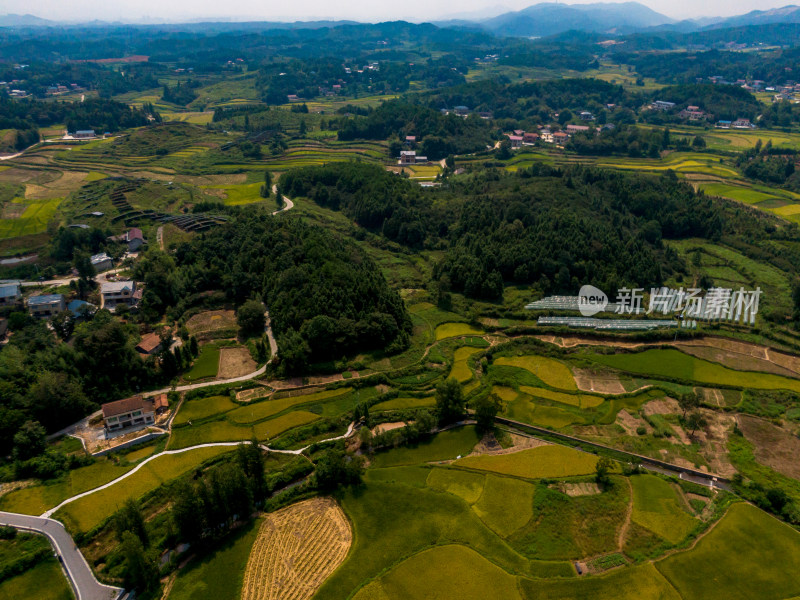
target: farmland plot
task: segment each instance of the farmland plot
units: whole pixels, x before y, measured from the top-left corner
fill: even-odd
[[[242,600],[300,600],[311,598],[321,584],[345,559],[352,541],[352,534],[348,520],[336,502],[329,498],[315,498],[288,507],[268,516],[262,525],[249,558],[242,589]]]

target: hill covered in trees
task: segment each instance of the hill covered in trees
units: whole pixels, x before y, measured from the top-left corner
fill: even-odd
[[[411,326],[409,317],[400,296],[389,288],[377,265],[353,243],[342,239],[319,227],[308,225],[297,219],[274,219],[265,211],[240,213],[228,223],[178,248],[171,281],[184,288],[175,292],[176,298],[212,290],[221,290],[237,304],[254,297],[264,300],[269,309],[280,350],[281,365],[286,373],[302,372],[309,363],[339,358],[347,352],[384,349],[391,354],[407,346]]]

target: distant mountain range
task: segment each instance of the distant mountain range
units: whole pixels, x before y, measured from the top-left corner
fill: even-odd
[[[778,9],[758,10],[732,17],[707,17],[689,20],[676,21],[637,2],[601,2],[589,4],[566,4],[550,2],[535,4],[522,10],[498,13],[504,9],[498,6],[456,15],[452,19],[433,22],[440,27],[459,27],[482,30],[500,36],[525,37],[546,37],[569,31],[589,32],[613,36],[642,32],[671,31],[687,33],[714,29],[789,23],[800,23],[800,6],[790,5]],[[227,29],[239,27],[246,29],[262,28],[289,29],[331,27],[355,23],[351,21],[264,22],[252,21],[247,22],[223,21]],[[0,15],[0,27],[37,27],[60,26],[64,24],[31,15]],[[219,21],[195,19],[182,25],[223,24]],[[94,21],[83,25],[101,26],[121,24]]]

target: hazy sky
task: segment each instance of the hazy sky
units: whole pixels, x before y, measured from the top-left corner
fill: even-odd
[[[533,4],[538,0],[428,0],[424,2],[404,2],[400,0],[348,0],[344,2],[332,2],[328,0],[294,0],[287,2],[272,0],[130,0],[0,0],[0,13],[32,14],[40,17],[58,20],[114,20],[164,19],[169,21],[214,17],[235,19],[302,20],[331,18],[370,21],[401,19],[412,21],[428,20],[499,7],[515,11]],[[729,16],[757,9],[762,10],[791,4],[792,0],[669,0],[641,0],[642,4],[675,19],[705,16]],[[581,0],[567,3],[586,3]]]

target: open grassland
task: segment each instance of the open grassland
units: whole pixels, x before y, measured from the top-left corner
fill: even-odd
[[[0,508],[4,511],[35,515],[39,515],[70,497],[87,491],[109,482],[130,470],[134,465],[122,466],[116,465],[107,459],[101,459],[93,464],[69,471],[60,479],[51,483],[36,485],[11,492],[0,498]]]
[[[226,205],[235,206],[250,204],[256,202],[263,202],[265,199],[261,197],[260,190],[263,184],[261,183],[248,183],[250,184],[232,185],[217,185],[201,186],[201,189],[207,190],[211,190],[214,195],[218,194],[223,198]]]
[[[197,421],[233,410],[239,406],[231,400],[229,396],[212,396],[184,401],[175,417],[173,425],[181,425],[193,421]]]
[[[457,348],[454,354],[454,362],[449,377],[454,378],[460,383],[464,383],[472,379],[473,373],[468,364],[469,357],[476,353],[480,352],[480,348],[466,347]]]
[[[229,537],[211,553],[193,560],[180,570],[169,595],[169,600],[240,600],[244,573],[251,550],[260,530],[261,520],[257,519]]]
[[[422,398],[408,397],[400,397],[382,402],[372,406],[370,410],[375,412],[380,411],[405,410],[435,406],[435,398],[431,396]]]
[[[89,531],[123,506],[126,500],[139,498],[166,482],[185,474],[203,463],[224,453],[232,451],[233,447],[210,447],[186,451],[180,454],[161,456],[148,463],[135,473],[118,483],[88,495],[66,505],[58,511],[56,516],[80,531]]]
[[[486,455],[470,456],[457,460],[454,464],[460,467],[494,472],[528,479],[551,478],[559,478],[594,473],[597,460],[596,456],[558,445],[543,445],[516,453],[500,455]]]
[[[469,335],[479,335],[483,333],[483,331],[467,323],[444,323],[436,327],[435,334],[435,338],[437,341],[451,337],[455,337]]]
[[[632,520],[636,523],[655,533],[672,544],[677,544],[687,536],[698,523],[696,519],[690,516],[683,507],[677,491],[667,482],[653,475],[638,475],[630,479],[633,490],[633,505]]]
[[[508,600],[521,600],[517,589],[516,578],[471,549],[461,545],[446,545],[424,551],[403,562],[388,573],[359,591],[353,600],[427,600],[433,598],[457,598],[461,600],[482,600],[493,598]]]
[[[495,359],[494,364],[502,366],[510,366],[524,369],[532,373],[547,385],[555,388],[569,390],[577,390],[574,378],[571,371],[565,364],[550,358],[541,356],[529,355],[527,356],[502,357]]]
[[[287,507],[265,517],[251,551],[242,586],[242,600],[279,600],[289,598],[300,600],[311,598],[318,587],[344,560],[352,542],[352,534],[348,520],[335,501],[329,498],[314,498]]]
[[[560,581],[556,580],[522,580],[520,586],[524,597],[528,600],[684,600],[670,585],[651,563],[613,571],[608,575],[582,577],[575,580]],[[686,596],[685,598],[700,598],[703,596]]]
[[[376,454],[372,460],[372,467],[384,467],[408,465],[453,460],[458,456],[464,456],[470,453],[479,440],[478,436],[474,427],[469,426],[449,430],[438,434],[412,447],[402,447],[389,451]]]
[[[657,568],[685,598],[701,598],[705,600],[743,600],[747,599],[780,600],[800,595],[800,572],[792,566],[800,564],[800,533],[749,504],[740,503],[732,506],[718,525],[699,541],[693,550],[675,554],[657,563]]]
[[[186,122],[198,125],[205,125],[212,122],[213,116],[213,111],[205,111],[203,112],[161,112],[162,119],[166,121],[179,121]]]
[[[71,588],[58,563],[55,558],[49,558],[21,574],[6,580],[0,583],[0,600],[20,600],[24,599],[47,600],[73,600],[74,596]]]
[[[653,349],[638,353],[629,353],[610,355],[586,355],[592,360],[607,366],[638,374],[645,374],[656,377],[678,378],[684,380],[714,385],[725,385],[757,389],[786,389],[800,393],[800,381],[771,374],[731,370],[718,364],[695,358],[677,350],[667,349]]]

